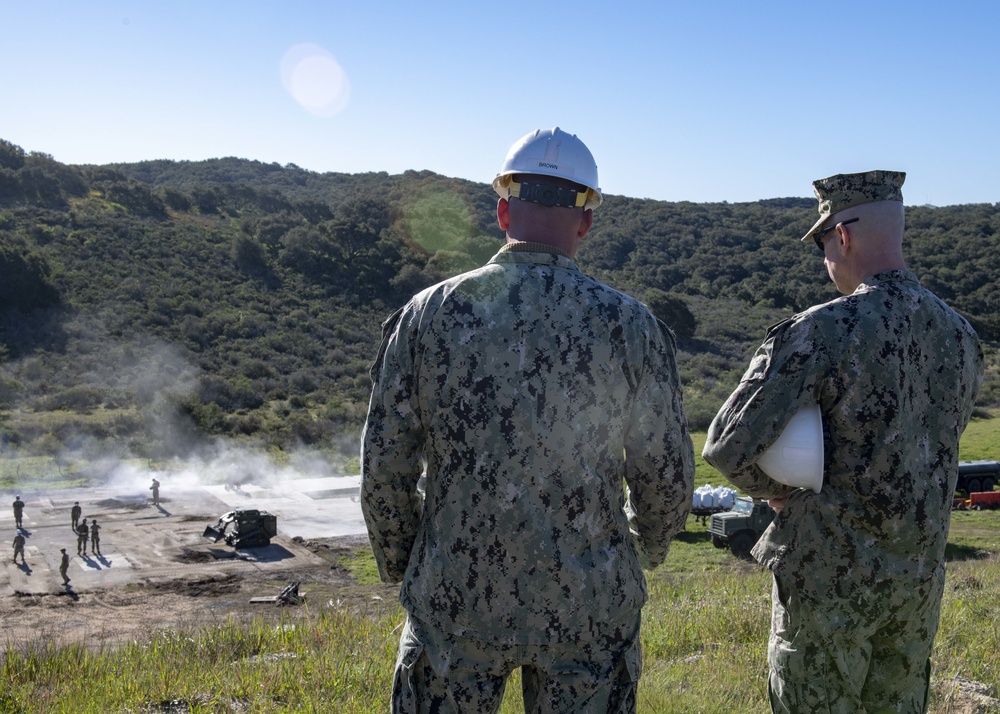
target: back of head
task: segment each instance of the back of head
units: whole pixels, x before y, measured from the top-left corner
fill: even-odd
[[[574,257],[579,243],[591,227],[593,210],[603,201],[598,182],[597,165],[590,151],[579,138],[556,127],[552,129],[540,129],[525,135],[511,146],[492,185],[501,199],[498,204],[498,221],[510,241],[541,243],[557,248],[570,257]]]
[[[874,238],[890,243],[897,242],[901,243],[905,224],[905,211],[902,202],[894,201],[882,201],[855,206],[833,215],[830,220],[831,225],[852,218],[858,218],[856,225],[851,229],[862,238]]]

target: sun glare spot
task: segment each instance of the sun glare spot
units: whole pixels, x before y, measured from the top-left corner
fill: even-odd
[[[287,51],[281,61],[281,74],[284,87],[298,104],[312,114],[323,117],[331,117],[345,108],[349,100],[350,84],[345,72],[335,58],[327,51],[319,46],[306,44],[294,46]]]

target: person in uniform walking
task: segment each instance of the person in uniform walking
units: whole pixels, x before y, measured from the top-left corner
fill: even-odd
[[[19,495],[15,495],[15,500],[12,505],[15,522],[15,528],[19,529],[22,528],[22,524],[23,512],[25,504],[21,500]]]
[[[585,713],[634,712],[641,668],[640,611],[647,597],[643,569],[659,566],[690,511],[693,488],[693,449],[683,408],[673,334],[642,303],[583,274],[573,260],[602,200],[593,155],[578,138],[557,128],[530,133],[512,147],[495,182],[498,222],[508,241],[486,265],[422,291],[388,319],[372,375],[374,384],[362,442],[362,508],[382,581],[402,584],[400,598],[407,612],[391,694],[392,712],[495,712],[510,672],[521,667],[525,710]]]
[[[20,554],[22,559],[22,564],[26,564],[24,553],[25,541],[24,535],[18,530],[15,534],[13,541],[13,561],[16,565],[18,553]]]
[[[78,543],[78,555],[86,555],[86,550],[89,532],[89,530],[86,517],[85,519],[84,517],[77,527]]]
[[[90,526],[91,552],[96,555],[100,555],[100,527],[97,520],[93,519]]]
[[[62,553],[59,569],[60,574],[63,579],[64,585],[68,585],[70,583],[70,579],[67,574],[70,560],[70,558],[65,548],[61,548],[61,555]]]
[[[71,510],[71,521],[73,530],[76,531],[78,527],[81,515],[82,515],[82,509],[79,502],[75,502]]]
[[[159,492],[160,482],[155,478],[153,478],[150,488],[152,492],[152,501],[154,506],[159,506]]]
[[[771,328],[737,387],[712,422],[702,455],[748,495],[767,500],[778,513],[751,553],[773,573],[768,693],[773,712],[923,712],[927,710],[932,646],[938,628],[950,510],[958,473],[959,439],[969,420],[983,376],[983,355],[978,337],[968,322],[920,284],[903,260],[904,209],[901,189],[905,173],[879,170],[833,176],[814,182],[820,218],[802,240],[813,240],[822,252],[829,276],[842,297],[806,310]],[[800,409],[818,404],[823,418],[824,481],[820,491],[792,489],[771,479],[756,463]]]

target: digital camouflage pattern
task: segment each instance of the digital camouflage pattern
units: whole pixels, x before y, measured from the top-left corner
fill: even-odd
[[[683,410],[672,335],[641,303],[584,275],[570,258],[547,246],[511,242],[481,268],[453,278],[421,292],[384,324],[384,340],[372,372],[374,387],[362,445],[362,507],[381,577],[386,582],[402,582],[400,600],[409,613],[447,633],[511,644],[538,644],[595,639],[635,618],[647,596],[642,567],[654,567],[664,560],[672,536],[684,526],[693,493],[693,450]],[[422,498],[416,485],[426,466],[426,495]]]
[[[809,600],[775,576],[772,594],[772,621],[768,652],[770,670],[768,688],[772,712],[783,714],[874,714],[884,712],[925,712],[929,703],[930,657],[939,622],[939,605],[944,586],[944,569],[939,569],[934,577],[914,588],[905,587],[859,592],[857,600],[848,602],[826,599],[819,602]]]
[[[861,284],[854,293],[814,307],[772,328],[734,391],[711,425],[703,456],[748,495],[763,498],[786,494],[789,488],[771,480],[755,464],[801,406],[820,403],[825,438],[824,483],[820,494],[798,489],[755,547],[755,556],[772,570],[786,572],[804,592],[819,595],[832,591],[849,599],[859,583],[868,587],[887,581],[924,582],[943,561],[957,472],[959,439],[969,420],[983,373],[983,356],[977,335],[966,321],[918,283],[912,272],[898,270],[882,272]]]
[[[868,203],[886,200],[903,202],[901,189],[906,177],[905,172],[895,171],[876,170],[851,174],[839,174],[814,181],[813,185],[814,193],[819,201],[818,205],[819,219],[802,239],[804,241],[812,237],[830,217],[844,210]]]
[[[799,489],[792,491],[785,506],[755,546],[752,554],[797,596],[821,610],[850,615],[828,624],[835,628],[853,627],[845,636],[863,642],[863,629],[901,615],[891,607],[895,599],[907,600],[941,575],[957,475],[959,439],[969,420],[983,375],[983,356],[977,336],[967,322],[921,285],[910,271],[892,269],[864,281],[854,293],[807,310],[771,328],[740,383],[711,424],[703,456],[746,493],[759,499],[785,495],[790,489],[768,478],[755,463],[801,407],[818,402],[824,419],[824,483],[820,493]],[[935,632],[939,600],[927,604],[928,611],[912,614],[909,635],[918,639]],[[803,640],[823,641],[830,633],[802,632]],[[772,667],[783,645],[772,637],[770,652]]]
[[[579,643],[528,646],[496,643],[457,637],[426,626],[409,615],[402,631],[391,696],[392,711],[404,714],[467,712],[494,714],[500,708],[509,674],[520,667],[522,698],[525,712],[563,712],[575,714],[632,714],[636,712],[638,683],[642,669],[639,618],[604,636]]]

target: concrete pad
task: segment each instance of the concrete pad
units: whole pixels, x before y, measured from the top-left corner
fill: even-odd
[[[151,582],[190,577],[193,562],[200,576],[238,572],[243,569],[284,571],[296,565],[323,565],[323,560],[292,539],[298,536],[305,540],[366,534],[359,502],[360,476],[285,480],[278,485],[259,487],[249,483],[241,486],[207,485],[174,490],[169,480],[161,478],[160,505],[155,507],[141,488],[101,487],[18,492],[25,504],[22,531],[26,538],[25,554],[27,565],[12,564],[14,528],[12,509],[0,509],[0,537],[7,542],[6,562],[0,569],[0,595],[58,593],[64,589],[59,571],[62,547],[70,554],[70,591],[119,587],[135,582]],[[206,526],[215,525],[221,515],[238,508],[256,508],[276,515],[278,534],[267,547],[237,550],[223,543],[214,544],[201,536]],[[77,555],[77,537],[71,528],[70,509],[78,500],[89,523],[96,519],[101,527],[101,555],[92,554],[88,539],[86,556]]]

